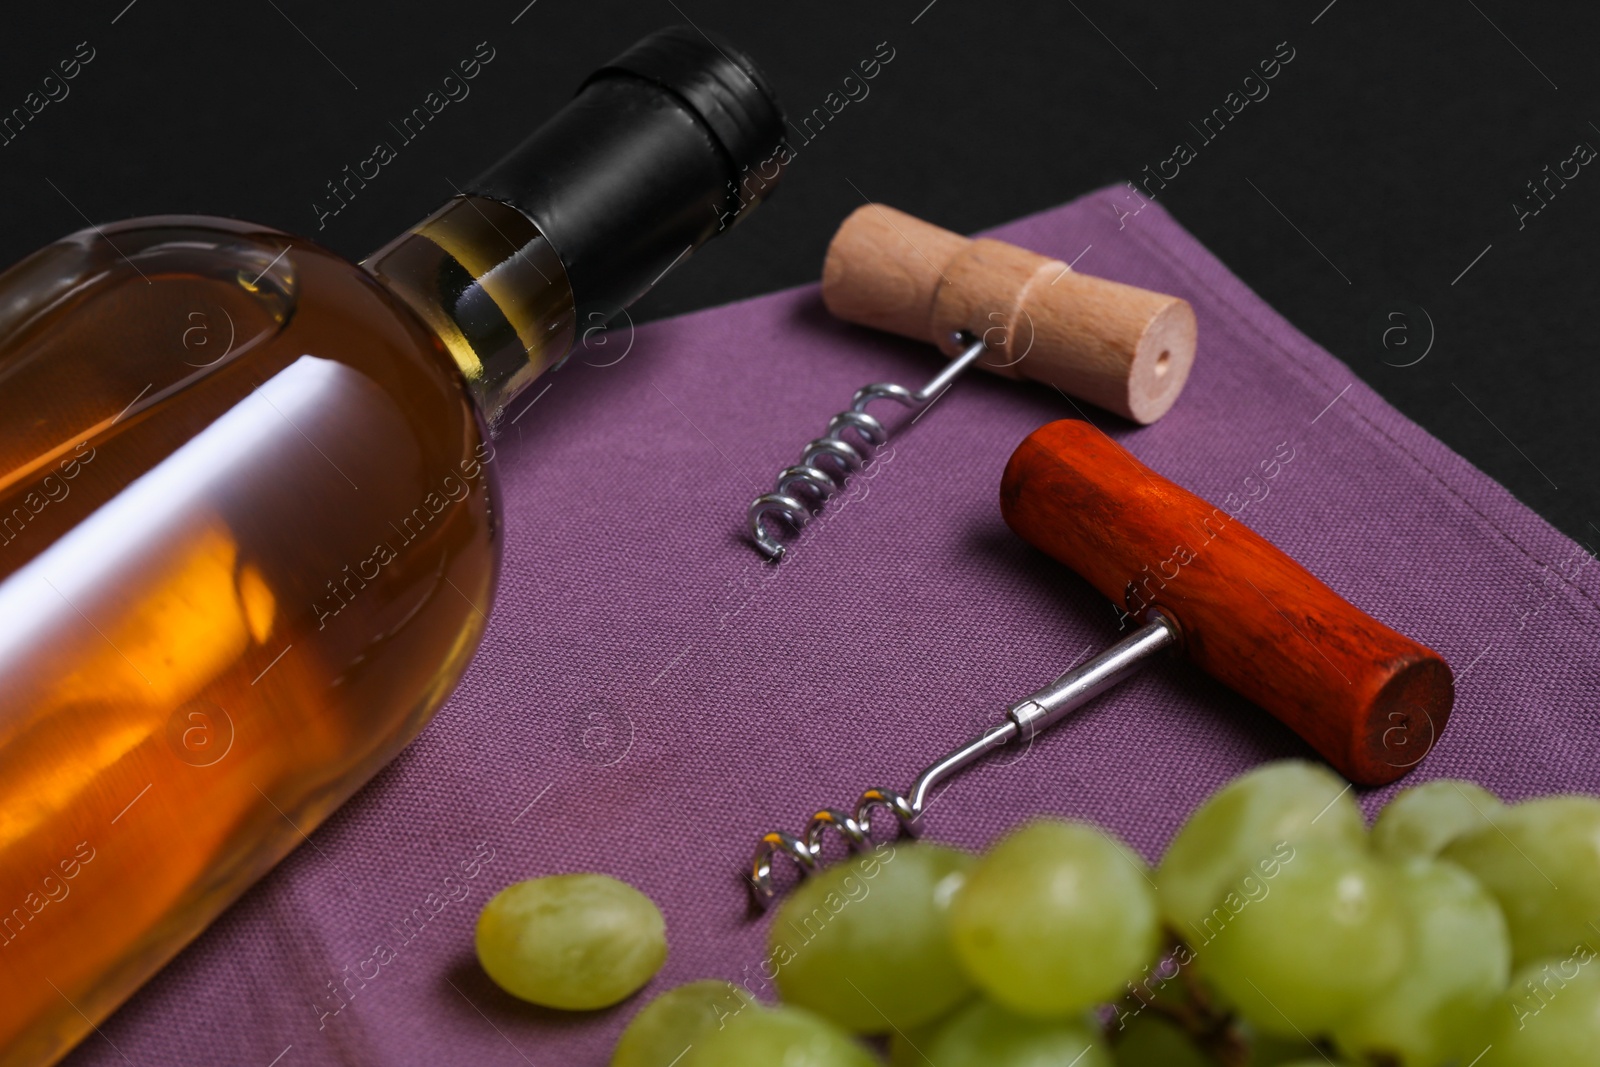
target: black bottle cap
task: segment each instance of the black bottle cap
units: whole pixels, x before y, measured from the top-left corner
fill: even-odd
[[[685,26],[665,28],[644,38],[589,77],[569,104],[465,189],[515,205],[541,229],[564,263],[576,304],[580,331],[608,319],[640,296],[690,252],[744,216],[775,189],[791,153],[785,142],[785,118],[767,80],[746,56],[728,43]]]

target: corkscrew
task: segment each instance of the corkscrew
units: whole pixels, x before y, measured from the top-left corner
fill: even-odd
[[[1163,649],[1171,648],[1296,731],[1355,784],[1382,785],[1402,777],[1430,751],[1448,722],[1453,702],[1453,676],[1444,658],[1350,605],[1275,546],[1223,511],[1163,478],[1087,422],[1064,419],[1033,432],[1012,455],[1002,480],[1001,502],[1004,519],[1024,539],[1077,572],[1120,607],[1121,625],[1138,627],[1104,652],[1007,708],[999,723],[927,767],[904,794],[880,787],[865,791],[850,811],[824,807],[799,835],[775,830],[760,838],[747,876],[758,904],[774,898],[773,859],[786,854],[804,874],[817,868],[831,829],[853,850],[868,846],[886,811],[900,832],[915,834],[937,788],[997,748],[1030,741],[1129,676]]]
[[[823,435],[807,443],[799,464],[780,471],[774,491],[755,498],[747,512],[749,531],[759,550],[772,559],[781,559],[786,549],[766,527],[764,517],[773,513],[798,528],[835,493],[842,489],[849,476],[870,463],[873,452],[888,440],[888,432],[881,421],[865,411],[873,400],[890,399],[912,409],[924,409],[987,351],[983,340],[964,335],[958,342],[964,345],[960,354],[923,387],[915,392],[894,383],[874,383],[855,392],[850,407],[831,418]],[[854,445],[843,438],[851,432],[859,439]],[[823,461],[833,470],[823,469]]]
[[[913,836],[936,788],[998,747],[1020,742],[1028,742],[1137,670],[1147,658],[1177,642],[1177,629],[1164,615],[1152,609],[1149,622],[1105,652],[1007,708],[1003,720],[926,768],[914,781],[906,795],[883,788],[866,789],[851,812],[825,808],[816,813],[800,836],[778,830],[763,835],[753,858],[750,879],[757,901],[764,903],[775,897],[772,863],[777,854],[787,855],[806,873],[816,870],[828,829],[835,829],[852,850],[866,847],[872,835],[872,812],[880,807],[895,815],[900,832]]]
[[[835,415],[822,436],[806,444],[800,463],[780,472],[774,491],[758,497],[747,509],[748,530],[758,550],[771,559],[782,559],[784,548],[767,523],[770,515],[799,528],[887,441],[887,429],[865,409],[875,399],[892,399],[910,408],[924,409],[974,364],[1002,376],[1037,380],[1140,423],[1152,423],[1168,410],[1181,392],[1194,357],[1196,326],[1192,309],[1185,300],[1074,272],[1072,266],[993,239],[969,239],[880,204],[867,204],[850,214],[831,241],[823,269],[822,294],[827,308],[839,318],[934,343],[953,362],[917,393],[890,383],[872,384],[855,393],[850,409]]]

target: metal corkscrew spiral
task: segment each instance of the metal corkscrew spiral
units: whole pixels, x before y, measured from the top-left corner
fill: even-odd
[[[986,351],[985,341],[962,334],[957,338],[966,348],[916,393],[894,383],[874,383],[855,392],[850,408],[833,416],[823,435],[806,444],[800,463],[779,473],[774,491],[755,498],[747,512],[749,532],[757,548],[770,559],[781,560],[786,549],[764,522],[766,515],[777,515],[798,529],[823,507],[829,497],[841,490],[849,477],[869,463],[873,452],[888,440],[888,432],[880,420],[866,412],[867,405],[877,399],[892,399],[909,408],[925,408]],[[857,445],[843,439],[844,435],[853,432],[860,441]]]
[[[928,767],[919,775],[905,795],[881,787],[865,790],[850,813],[828,807],[816,812],[800,836],[781,830],[767,832],[759,841],[747,876],[756,902],[764,907],[774,899],[773,857],[787,854],[805,874],[817,869],[828,829],[836,829],[852,851],[867,847],[871,840],[873,811],[882,807],[895,816],[900,830],[912,837],[936,787],[995,748],[1017,741],[1027,742],[1134,673],[1148,658],[1179,641],[1176,623],[1154,608],[1146,614],[1145,625],[1099,655],[1007,708],[1004,720]]]

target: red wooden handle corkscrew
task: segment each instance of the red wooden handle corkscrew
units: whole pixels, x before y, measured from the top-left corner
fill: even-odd
[[[1136,620],[1153,607],[1177,624],[1184,653],[1191,661],[1292,728],[1345,775],[1358,784],[1379,785],[1398,779],[1425,756],[1446,726],[1453,700],[1453,675],[1442,656],[1362,613],[1237,519],[1151,471],[1116,443],[1085,422],[1065,419],[1031,433],[1011,457],[1002,482],[1001,501],[1005,521],[1022,537],[1082,575]]]

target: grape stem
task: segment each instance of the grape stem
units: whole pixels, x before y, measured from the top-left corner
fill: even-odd
[[[1148,1000],[1136,990],[1123,999],[1134,1013],[1149,1009],[1166,1018],[1186,1034],[1198,1049],[1221,1067],[1249,1067],[1251,1048],[1233,1013],[1220,1008],[1189,966],[1178,966],[1182,999],[1158,999],[1152,993]],[[1192,958],[1193,954],[1178,937],[1170,933],[1163,959]]]

